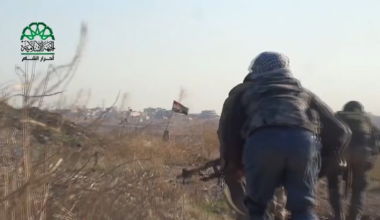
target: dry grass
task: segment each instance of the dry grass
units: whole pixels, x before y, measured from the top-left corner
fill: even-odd
[[[217,151],[216,127],[211,124],[197,124],[182,131],[189,134],[202,131],[200,144],[183,143],[179,145],[172,142],[166,143],[157,138],[136,133],[117,135],[94,133],[101,121],[84,128],[64,120],[60,115],[39,110],[45,97],[59,95],[59,104],[65,103],[65,97],[62,93],[73,77],[84,50],[87,36],[87,26],[82,24],[80,40],[75,56],[69,64],[56,67],[50,65],[47,73],[40,83],[36,83],[38,77],[35,73],[35,61],[31,66],[26,64],[25,69],[16,66],[16,72],[20,79],[21,94],[15,94],[14,85],[1,85],[0,108],[0,220],[39,220],[62,219],[70,220],[123,219],[184,219],[227,219],[228,209],[219,195],[214,183],[207,184],[198,182],[189,186],[183,186],[174,179],[183,167],[193,166],[212,158],[212,154]],[[21,96],[22,107],[18,109],[10,107],[7,102]],[[71,106],[77,105],[78,97]],[[122,99],[122,106],[125,101],[125,94]]]
[[[200,163],[208,159],[210,151],[216,150],[216,142],[208,138],[206,132],[204,145],[195,147],[191,145],[178,145],[163,142],[159,139],[141,135],[131,135],[123,138],[113,139],[99,135],[97,138],[81,142],[82,147],[65,143],[78,141],[68,139],[70,136],[57,132],[48,142],[49,151],[48,168],[46,172],[46,163],[43,163],[45,145],[32,140],[30,145],[33,149],[31,153],[32,174],[29,181],[25,181],[25,168],[21,165],[18,172],[14,169],[3,169],[1,180],[4,184],[1,190],[4,196],[2,199],[3,211],[0,219],[28,219],[26,215],[27,198],[28,194],[31,198],[30,213],[31,219],[39,219],[42,209],[46,212],[45,219],[165,219],[212,219],[220,213],[226,213],[227,207],[214,196],[218,194],[215,189],[210,189],[211,185],[197,183],[190,186],[183,186],[175,181],[175,177],[182,167]],[[23,144],[16,141],[16,144],[5,149],[10,155]],[[17,161],[8,165],[13,167],[17,166]],[[39,129],[39,123],[30,129]],[[55,170],[54,166],[60,161],[62,161]],[[15,135],[16,140],[22,137]],[[44,194],[48,191],[48,197]]]

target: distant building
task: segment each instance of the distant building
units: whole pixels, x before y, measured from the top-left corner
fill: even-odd
[[[154,118],[159,120],[162,119],[166,119],[170,117],[171,111],[169,110],[161,109],[157,109],[159,110],[155,113]]]
[[[161,119],[165,119],[169,117],[171,110],[167,110],[163,108],[153,108],[149,107],[144,109],[142,115],[145,117],[157,119],[157,120]]]
[[[204,119],[210,119],[217,118],[219,117],[214,110],[204,110],[199,114],[199,118]]]
[[[70,109],[55,109],[54,112],[59,112],[65,115],[65,117],[74,118],[83,117],[87,119],[94,119],[100,117],[100,116],[104,119],[114,119],[119,120],[128,119],[128,121],[133,120],[133,121],[140,120],[138,121],[162,120],[169,119],[172,115],[173,122],[175,121],[179,122],[182,121],[187,122],[192,120],[203,119],[210,119],[214,120],[220,117],[214,110],[202,110],[200,114],[193,113],[186,115],[174,113],[173,114],[171,109],[168,110],[160,107],[154,108],[150,107],[144,108],[142,112],[136,111],[131,109],[119,111],[116,106],[108,108],[104,108],[99,107],[93,108],[88,108],[77,106]]]
[[[153,116],[155,114],[156,110],[156,108],[152,108],[151,107],[143,109],[143,111],[144,115],[149,116]]]

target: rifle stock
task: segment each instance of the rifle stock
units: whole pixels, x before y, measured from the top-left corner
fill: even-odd
[[[177,176],[177,179],[182,178],[183,178],[183,184],[185,184],[185,179],[190,178],[192,175],[197,174],[202,177],[199,179],[202,181],[207,181],[215,179],[218,179],[218,181],[221,181],[220,177],[223,177],[223,173],[217,167],[221,165],[221,159],[219,158],[208,162],[202,166],[200,167],[188,170],[186,169],[182,169],[182,174]],[[234,203],[229,190],[228,186],[224,185],[223,187],[223,191],[222,191],[227,203],[230,207],[232,209],[236,212],[242,215],[246,215],[241,210],[237,208],[237,207]],[[214,172],[211,174],[207,176],[203,175],[202,171],[212,167]],[[221,182],[217,183],[221,185]]]

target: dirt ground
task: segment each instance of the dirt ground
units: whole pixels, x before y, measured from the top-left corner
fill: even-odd
[[[380,220],[380,189],[376,189],[376,190],[369,189],[367,193],[366,202],[364,213],[363,220],[370,219],[378,219]],[[321,180],[318,187],[318,193],[317,191],[318,201],[317,212],[319,215],[321,219],[333,219],[332,216],[331,209],[328,200],[328,195],[327,186],[325,180]],[[350,199],[349,198],[345,200],[345,210],[349,209],[348,208],[349,203]]]
[[[363,219],[380,219],[380,157],[378,157],[374,169],[370,173],[371,178],[372,180],[367,192],[366,201]],[[319,204],[317,210],[322,220],[323,219],[330,219],[331,213],[331,209],[329,205],[328,199],[327,186],[325,181],[321,180],[319,184],[318,191],[318,198]],[[351,198],[345,199],[345,210],[347,210]]]

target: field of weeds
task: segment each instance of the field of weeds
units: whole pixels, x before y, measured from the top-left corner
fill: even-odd
[[[59,114],[41,110],[43,100],[49,97],[56,97],[62,104],[63,93],[73,77],[80,62],[87,40],[87,26],[82,24],[79,43],[75,55],[69,64],[58,66],[49,65],[46,76],[35,74],[36,62],[25,62],[25,68],[16,66],[16,75],[21,79],[16,92],[13,84],[1,84],[0,111],[0,220],[40,220],[61,219],[72,220],[129,219],[134,220],[153,219],[228,219],[229,212],[219,193],[215,183],[201,183],[196,181],[190,185],[184,185],[176,179],[182,168],[194,166],[211,159],[218,146],[214,127],[206,129],[202,135],[202,144],[195,145],[187,143],[176,144],[171,141],[165,142],[157,138],[137,132],[126,133],[122,131],[111,134],[98,131],[103,121],[100,117],[85,127],[66,120]],[[22,103],[21,107],[15,108],[8,103],[18,97]],[[76,101],[70,105],[77,105]]]
[[[218,196],[217,188],[214,184],[196,183],[184,186],[176,180],[176,176],[181,172],[181,168],[197,165],[210,159],[210,153],[217,150],[217,145],[215,131],[207,131],[204,136],[204,145],[198,146],[183,144],[179,145],[156,138],[137,134],[114,136],[82,132],[90,129],[77,126],[69,122],[62,121],[60,125],[49,127],[43,120],[38,123],[30,123],[27,129],[31,131],[30,141],[23,142],[23,131],[16,128],[2,128],[1,183],[2,202],[1,219],[181,219],[210,219],[228,213],[227,208]],[[11,115],[10,111],[23,111],[9,108],[7,116]],[[43,141],[38,141],[39,135],[44,135]],[[29,121],[35,121],[31,115]],[[73,138],[75,132],[78,136]]]

